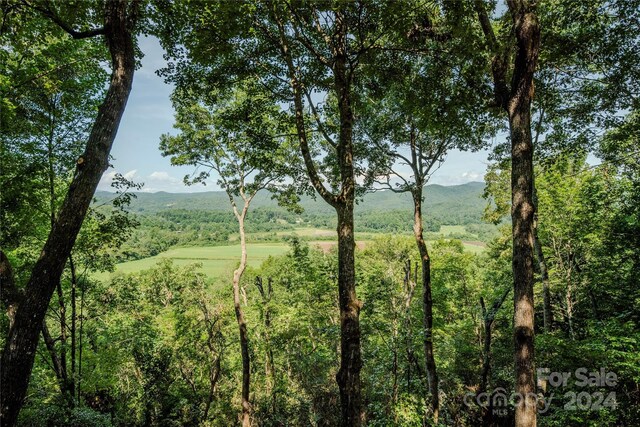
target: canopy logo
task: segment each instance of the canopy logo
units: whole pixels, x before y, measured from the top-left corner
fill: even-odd
[[[552,371],[548,368],[537,368],[537,378],[538,392],[523,395],[514,392],[510,393],[505,389],[501,387],[479,393],[469,392],[464,396],[464,402],[468,407],[478,406],[491,411],[494,415],[503,416],[507,415],[510,409],[520,405],[536,405],[538,413],[543,414],[549,411],[552,405],[562,405],[565,410],[598,411],[606,408],[615,409],[617,404],[615,391],[609,391],[605,389],[616,387],[618,379],[616,373],[602,368],[596,371],[591,371],[587,368],[582,367],[572,371]],[[561,391],[567,388],[572,390]]]

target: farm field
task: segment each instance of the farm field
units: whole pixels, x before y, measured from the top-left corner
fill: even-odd
[[[217,277],[231,273],[240,256],[240,248],[239,244],[218,246],[190,246],[173,248],[152,257],[117,264],[115,273],[98,273],[95,277],[102,280],[106,280],[114,274],[123,274],[139,272],[152,268],[163,259],[172,259],[177,266],[183,266],[197,263],[202,264],[200,271],[209,277]],[[248,262],[250,267],[257,267],[270,256],[277,256],[286,253],[289,248],[288,243],[284,242],[254,243],[248,243]],[[329,238],[335,233],[331,230],[311,228],[303,228],[290,231],[282,235],[298,235],[307,241],[311,247],[318,248],[326,252],[338,243]],[[476,254],[482,253],[485,249],[485,243],[477,241],[462,241],[466,251]],[[358,249],[364,249],[377,235],[373,233],[356,233]],[[464,231],[463,226],[443,226],[440,233],[445,236],[449,234]]]
[[[103,280],[108,279],[112,274],[125,273],[132,273],[150,269],[163,259],[172,259],[176,265],[181,266],[198,263],[202,264],[200,271],[209,277],[217,277],[226,273],[231,273],[240,256],[240,245],[217,246],[179,247],[168,250],[153,257],[117,264],[115,273],[101,273],[95,277]],[[286,243],[248,243],[248,264],[253,267],[257,267],[270,256],[282,255],[288,251],[289,247]]]

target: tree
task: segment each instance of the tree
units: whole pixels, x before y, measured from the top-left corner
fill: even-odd
[[[427,42],[419,39],[412,48],[419,53],[404,54],[393,51],[380,53],[380,62],[390,64],[377,75],[373,75],[365,85],[368,89],[364,116],[357,130],[369,140],[379,159],[380,166],[371,170],[369,179],[375,183],[374,191],[382,189],[399,193],[410,192],[413,203],[413,230],[415,242],[420,255],[423,308],[424,353],[433,421],[438,424],[439,404],[438,379],[433,347],[433,306],[431,286],[431,260],[424,236],[424,189],[433,173],[441,166],[450,150],[456,149],[480,149],[483,145],[483,137],[492,131],[492,119],[483,107],[481,94],[469,82],[475,78],[466,71],[473,59],[461,59],[441,54],[441,50],[447,43],[441,39]]]
[[[220,186],[226,192],[239,228],[241,254],[239,266],[233,273],[233,297],[236,316],[239,329],[242,359],[242,425],[247,427],[251,425],[249,340],[246,322],[241,303],[241,280],[247,266],[247,248],[245,223],[251,202],[258,192],[265,189],[275,192],[286,187],[287,170],[285,165],[294,163],[286,136],[286,124],[279,120],[283,117],[279,109],[257,85],[248,83],[223,93],[211,93],[204,99],[191,99],[186,93],[178,91],[174,96],[174,104],[177,108],[177,127],[181,132],[176,136],[164,135],[160,144],[164,156],[172,156],[172,165],[190,165],[206,168],[194,178],[185,177],[186,183],[204,182],[213,170],[216,174]]]
[[[356,85],[371,51],[379,47],[380,38],[389,30],[389,24],[410,21],[403,4],[394,2],[351,3],[337,2],[292,4],[283,2],[262,1],[253,3],[206,3],[190,8],[188,3],[176,5],[165,14],[172,19],[159,24],[159,32],[174,61],[164,73],[179,86],[203,76],[221,86],[245,77],[254,78],[267,87],[278,101],[288,104],[295,126],[299,148],[311,185],[324,201],[336,210],[339,258],[338,273],[338,289],[341,324],[341,366],[336,377],[340,390],[343,425],[360,425],[363,419],[360,382],[361,358],[359,315],[361,304],[356,295],[355,268],[354,209],[357,190],[356,176],[366,165],[363,153],[369,152],[353,138],[356,119]],[[178,19],[187,31],[180,36],[172,31]],[[317,98],[326,95],[327,100],[323,108],[319,108]]]
[[[497,39],[483,1],[476,0],[475,7],[491,58],[491,68],[494,85],[495,105],[507,113],[511,146],[511,209],[513,240],[514,320],[515,366],[515,391],[522,398],[516,409],[516,426],[536,426],[536,390],[534,360],[534,315],[533,290],[534,280],[533,267],[534,247],[533,238],[534,222],[533,183],[533,142],[531,134],[531,104],[534,94],[533,76],[537,66],[540,46],[540,28],[536,12],[536,3],[527,1],[508,1],[508,10],[512,20],[511,27],[515,38],[507,43],[502,43]],[[511,64],[510,52],[515,46],[515,55]]]
[[[78,158],[75,175],[39,258],[32,271],[25,288],[25,297],[18,305],[13,326],[10,330],[2,355],[1,381],[4,387],[0,404],[0,417],[4,425],[14,425],[26,393],[42,323],[50,299],[59,280],[101,176],[108,166],[108,157],[131,87],[135,65],[135,56],[132,32],[137,19],[137,4],[114,0],[105,4],[103,15],[104,27],[85,31],[77,31],[63,20],[65,16],[60,14],[48,3],[35,5],[36,10],[46,18],[59,26],[73,37],[79,39],[100,35],[104,35],[112,59],[112,72],[110,85],[92,128],[84,153]]]

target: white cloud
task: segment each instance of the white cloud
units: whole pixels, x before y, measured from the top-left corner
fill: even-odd
[[[455,175],[447,174],[435,174],[429,182],[433,184],[448,185],[458,185],[470,182],[484,181],[484,172],[477,171],[472,170],[470,171],[465,171],[461,173]]]
[[[141,175],[137,169],[134,169],[122,174],[124,177],[137,183],[144,183],[144,186],[138,191],[150,193],[162,191],[167,192],[183,193],[188,192],[216,191],[220,189],[213,178],[207,180],[207,185],[198,184],[191,186],[186,186],[183,181],[182,176],[178,177],[166,171],[154,171],[147,175]],[[115,170],[111,170],[103,174],[97,190],[108,191],[113,191],[111,184],[112,180],[119,171]]]
[[[115,177],[119,172],[115,170],[109,170],[103,174],[100,181],[98,185],[98,190],[107,191],[111,191],[112,189],[111,185]],[[129,171],[122,174],[124,178],[134,181],[138,181],[140,179],[137,175],[137,168]]]

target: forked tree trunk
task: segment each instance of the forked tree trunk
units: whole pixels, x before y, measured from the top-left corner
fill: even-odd
[[[109,155],[131,88],[135,66],[135,56],[131,26],[135,20],[128,16],[128,2],[123,0],[111,0],[105,4],[105,36],[112,60],[112,72],[110,85],[105,99],[100,107],[83,155],[78,159],[76,172],[59,213],[39,258],[32,271],[24,293],[25,297],[15,313],[15,322],[9,332],[3,353],[0,378],[2,385],[0,400],[0,424],[9,427],[15,424],[27,390],[43,320],[51,298],[54,292],[103,172],[107,169]]]
[[[491,307],[487,310],[484,300],[481,296],[480,301],[482,311],[484,330],[483,353],[483,362],[481,374],[481,379],[478,394],[483,393],[487,390],[490,378],[491,366],[491,355],[492,327],[498,312],[507,296],[511,292],[508,288],[499,298],[495,300]]]
[[[437,373],[433,347],[433,308],[431,282],[430,258],[424,236],[422,209],[422,195],[423,191],[421,181],[417,180],[415,188],[412,194],[414,201],[414,222],[413,227],[415,240],[419,251],[421,262],[423,293],[423,316],[424,348],[430,405],[434,424],[438,424],[439,412],[439,398],[438,377]]]

